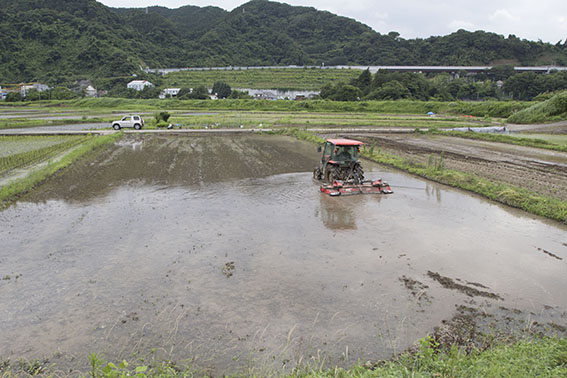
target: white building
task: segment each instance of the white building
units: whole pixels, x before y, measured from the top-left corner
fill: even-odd
[[[88,85],[85,91],[85,95],[88,97],[97,97],[97,91],[92,85]]]
[[[127,84],[127,88],[129,89],[133,89],[139,91],[143,90],[146,86],[150,86],[153,87],[155,86],[150,82],[146,80],[133,80]]]
[[[21,97],[26,97],[28,91],[32,89],[36,89],[39,92],[45,91],[49,90],[49,86],[44,84],[38,83],[32,83],[28,84],[22,84],[20,87]]]
[[[170,97],[176,97],[181,88],[165,88],[161,93],[159,97],[163,99],[163,98]]]

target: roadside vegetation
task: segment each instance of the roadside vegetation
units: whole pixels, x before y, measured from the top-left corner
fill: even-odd
[[[73,149],[58,160],[50,161],[44,166],[38,169],[34,169],[25,177],[14,181],[0,187],[0,209],[5,208],[16,199],[37,187],[47,179],[73,163],[80,158],[110,143],[112,143],[122,136],[122,132],[104,136],[90,136],[77,138],[63,143],[70,143],[66,147]],[[23,161],[31,162],[38,158],[36,150],[20,153],[20,160],[14,160],[11,155],[7,156],[5,166],[10,167],[15,167]],[[44,160],[54,156],[59,152],[63,152],[55,150],[48,155],[43,155]],[[74,143],[76,148],[72,146]]]
[[[460,377],[464,378],[521,377],[567,377],[567,340],[555,337],[542,337],[536,336],[516,338],[512,341],[498,340],[485,347],[476,347],[471,350],[454,345],[442,346],[432,336],[427,336],[420,340],[416,347],[387,361],[360,363],[347,369],[339,368],[323,368],[317,365],[311,367],[308,363],[295,369],[292,373],[275,375],[283,378],[334,377],[348,378],[397,377]],[[208,376],[206,372],[192,366],[179,365],[172,361],[155,361],[148,363],[107,362],[102,354],[91,354],[89,358],[90,368],[88,373],[82,373],[81,378],[119,378],[126,377],[151,378],[201,377]],[[4,360],[0,367],[0,371],[2,378],[14,378],[23,374],[31,376],[49,373],[49,362],[44,360],[12,362]],[[241,373],[234,373],[231,377],[261,377],[265,375],[251,371]]]

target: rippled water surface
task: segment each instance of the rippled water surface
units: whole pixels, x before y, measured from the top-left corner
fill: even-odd
[[[533,314],[565,326],[567,305],[567,228],[499,206],[462,192],[429,183],[364,162],[368,177],[384,177],[396,193],[386,196],[374,195],[331,198],[320,193],[310,174],[318,159],[314,146],[283,137],[260,136],[188,137],[128,136],[93,161],[78,164],[14,206],[0,213],[0,315],[0,356],[8,358],[49,356],[58,367],[86,367],[88,353],[101,352],[113,360],[150,355],[182,361],[188,359],[215,374],[238,371],[272,371],[307,363],[348,365],[360,360],[384,358],[401,351],[454,314],[456,304],[518,309],[528,318]],[[437,274],[491,296],[444,287],[433,277]]]

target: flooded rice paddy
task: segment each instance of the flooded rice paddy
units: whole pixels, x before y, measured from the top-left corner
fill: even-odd
[[[424,181],[365,162],[367,177],[382,177],[391,184],[395,194],[331,198],[320,193],[311,173],[319,157],[313,145],[280,136],[173,137],[128,135],[93,161],[80,163],[0,214],[0,330],[0,357],[13,359],[47,357],[57,370],[87,369],[87,354],[101,351],[108,360],[165,358],[194,365],[215,375],[238,372],[275,372],[303,365],[348,366],[360,361],[384,359],[401,352],[455,314],[456,306],[474,307],[489,313],[513,314],[517,327],[538,323],[556,329],[567,326],[567,228],[446,187]]]

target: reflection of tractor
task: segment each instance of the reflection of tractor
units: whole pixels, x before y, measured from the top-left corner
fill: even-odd
[[[321,191],[331,195],[370,193],[392,193],[388,184],[383,183],[381,179],[372,181],[364,181],[364,173],[359,159],[360,147],[364,143],[359,141],[347,139],[328,139],[324,144],[323,148],[319,147],[318,151],[323,153],[319,167],[315,168],[313,175],[314,179],[325,182],[321,187]]]

